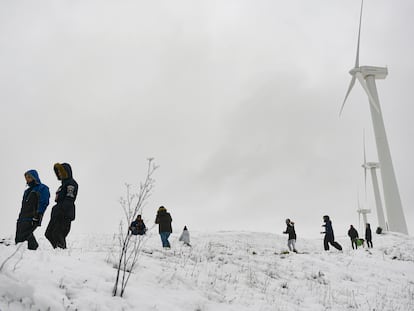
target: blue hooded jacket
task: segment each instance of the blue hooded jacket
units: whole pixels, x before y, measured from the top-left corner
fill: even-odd
[[[40,214],[44,214],[45,211],[49,203],[50,194],[49,189],[46,185],[42,184],[37,171],[33,169],[26,172],[25,171],[25,175],[29,175],[33,177],[34,180],[35,181],[28,186],[30,187],[26,189],[23,196],[23,201],[25,201],[28,197],[31,192],[34,192],[38,194],[39,200],[37,209],[37,213]]]

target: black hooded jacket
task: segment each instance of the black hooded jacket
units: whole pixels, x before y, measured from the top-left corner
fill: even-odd
[[[293,224],[288,224],[286,229],[287,230],[282,233],[287,234],[288,234],[288,239],[291,240],[293,239],[296,240],[296,235],[295,231],[294,226]]]
[[[171,224],[172,220],[170,213],[169,214],[165,208],[160,208],[157,213],[156,219],[154,223],[159,224],[159,233],[164,232],[168,232],[172,233],[172,228]]]
[[[351,227],[348,231],[348,236],[349,236],[351,240],[353,240],[359,237],[357,230],[352,226]]]
[[[54,208],[57,212],[62,213],[65,218],[73,221],[75,218],[75,201],[77,196],[78,190],[78,186],[77,182],[73,179],[71,166],[67,163],[60,164],[58,162],[54,167],[55,172],[59,180],[63,181],[61,185],[57,190],[55,200],[56,204]]]
[[[326,223],[322,226],[325,227],[325,237],[326,239],[334,241],[334,234],[332,226],[332,223],[329,217],[327,216],[325,216],[324,219],[324,223]]]

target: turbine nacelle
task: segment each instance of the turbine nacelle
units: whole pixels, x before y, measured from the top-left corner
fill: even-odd
[[[377,79],[385,79],[388,74],[388,69],[385,67],[366,66],[362,66],[360,67],[356,67],[350,70],[349,73],[353,76],[360,75],[358,74],[362,75],[363,80],[364,79],[368,76],[374,76],[376,80]]]
[[[376,169],[380,168],[380,164],[376,162],[369,162],[365,163],[361,166],[365,169]]]
[[[369,102],[373,108],[378,112],[376,113],[381,113],[380,111],[378,99],[373,97],[372,92],[368,86],[366,79],[368,77],[372,77],[375,79],[385,79],[388,73],[388,69],[385,67],[363,66],[357,66],[352,69],[348,72],[352,75],[352,78],[339,113],[341,116],[346,101],[355,83],[357,78],[366,93],[369,99]]]

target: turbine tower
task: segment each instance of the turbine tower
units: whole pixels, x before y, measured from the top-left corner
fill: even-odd
[[[371,213],[371,210],[366,208],[361,208],[359,201],[359,194],[358,197],[358,207],[357,212],[359,215],[359,220],[362,213],[364,226],[363,228],[365,229],[366,227],[367,221],[368,223],[367,218],[367,214]]]
[[[399,233],[408,234],[407,226],[403,210],[400,196],[388,143],[379,101],[375,80],[378,79],[385,79],[388,73],[387,68],[383,67],[363,66],[359,66],[359,55],[363,0],[361,0],[361,6],[356,57],[355,66],[350,71],[352,78],[340,111],[341,114],[347,99],[355,83],[357,78],[368,96],[376,143],[378,156],[381,168],[381,174],[385,204],[389,228],[390,231],[401,232]]]
[[[373,162],[367,162],[366,159],[365,136],[365,131],[363,137],[364,159],[364,164],[363,162],[362,166],[364,169],[365,192],[366,193],[367,174],[367,170],[370,170],[371,174],[374,193],[375,200],[376,204],[376,208],[378,221],[378,226],[385,230],[387,229],[383,210],[382,202],[380,194],[378,180],[376,172],[376,170],[380,168],[380,167],[379,163]]]

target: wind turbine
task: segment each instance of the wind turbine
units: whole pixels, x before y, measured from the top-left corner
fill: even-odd
[[[370,211],[372,210],[365,208],[366,209],[362,208],[361,207],[359,199],[359,192],[357,196],[358,207],[357,211],[359,215],[359,227],[360,225],[360,218],[362,213],[364,226],[363,228],[365,229],[368,221],[367,220],[367,214],[372,212]]]
[[[368,96],[376,143],[378,156],[381,168],[381,177],[383,185],[383,190],[389,230],[406,234],[408,234],[407,226],[404,214],[391,156],[384,125],[375,80],[378,79],[385,79],[388,73],[388,69],[384,67],[364,66],[359,66],[359,59],[360,39],[362,18],[363,0],[362,0],[361,5],[359,26],[357,48],[356,59],[354,68],[350,70],[352,78],[344,100],[340,110],[340,115],[347,99],[355,83],[357,78]]]
[[[371,174],[375,200],[376,204],[376,208],[378,220],[378,226],[382,228],[384,231],[386,228],[386,224],[380,194],[378,180],[376,172],[376,169],[379,169],[380,167],[379,163],[373,162],[367,162],[366,160],[365,141],[365,134],[364,136],[364,162],[362,166],[364,169],[365,187],[365,191],[366,193],[367,174],[367,170],[370,170]]]

